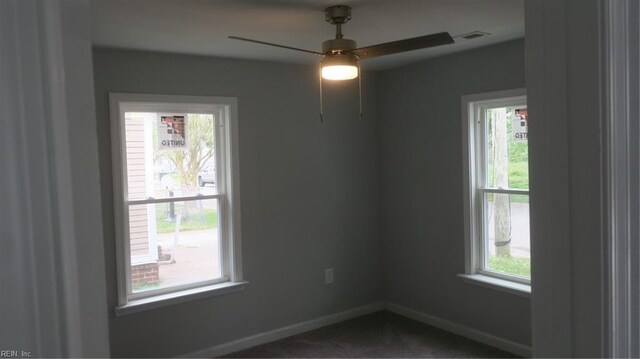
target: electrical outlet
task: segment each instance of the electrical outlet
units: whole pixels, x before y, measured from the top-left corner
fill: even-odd
[[[329,269],[325,269],[325,284],[329,284],[333,283],[334,279],[333,272],[333,268],[327,268]]]

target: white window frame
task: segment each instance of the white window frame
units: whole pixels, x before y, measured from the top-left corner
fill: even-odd
[[[109,93],[110,108],[115,225],[116,231],[118,305],[115,309],[116,315],[123,315],[195,299],[243,290],[247,283],[242,276],[238,142],[237,99],[232,97],[189,96]],[[220,219],[219,228],[220,234],[222,278],[159,289],[133,294],[131,288],[128,207],[132,204],[153,204],[173,201],[200,200],[217,199],[219,203]],[[128,200],[126,190],[127,186],[125,137],[124,112],[188,113],[213,114],[216,121],[216,173],[217,193],[213,195],[203,195],[176,197],[169,199],[155,198]]]
[[[485,258],[485,247],[483,243],[486,237],[486,231],[482,196],[487,193],[515,194],[529,195],[529,190],[515,189],[501,189],[487,187],[485,171],[486,171],[484,114],[486,109],[500,107],[526,107],[526,89],[507,90],[462,96],[463,161],[464,183],[463,191],[464,207],[465,241],[465,273],[459,276],[471,283],[493,288],[524,296],[529,296],[531,291],[530,280],[523,278],[485,270],[483,265]]]

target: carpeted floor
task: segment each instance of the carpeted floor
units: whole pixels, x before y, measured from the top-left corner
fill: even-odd
[[[418,358],[511,358],[516,356],[512,354],[401,316],[385,311],[381,311],[298,335],[240,351],[226,356],[228,358]]]

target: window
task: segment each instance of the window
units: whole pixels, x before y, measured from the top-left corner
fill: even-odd
[[[464,195],[465,199],[466,277],[481,280],[486,283],[511,287],[513,289],[527,291],[531,276],[529,210],[528,142],[527,133],[528,117],[525,90],[511,90],[509,91],[463,96],[464,163],[465,177]]]
[[[244,289],[241,272],[237,151],[236,102],[235,98],[115,94],[110,94],[115,218],[117,243],[119,306],[115,309],[117,314],[124,314],[171,303],[191,297],[219,294]]]

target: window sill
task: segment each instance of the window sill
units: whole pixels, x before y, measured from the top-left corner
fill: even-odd
[[[115,313],[117,317],[123,316],[149,310],[172,305],[189,301],[237,292],[244,290],[248,282],[243,281],[239,282],[229,282],[217,284],[170,293],[155,296],[151,297],[133,300],[122,306],[115,307]]]
[[[513,294],[527,298],[530,298],[531,292],[531,286],[527,284],[518,283],[507,280],[501,279],[479,274],[458,274],[458,276],[462,278],[462,280],[468,283],[488,288],[499,290],[508,293]]]

